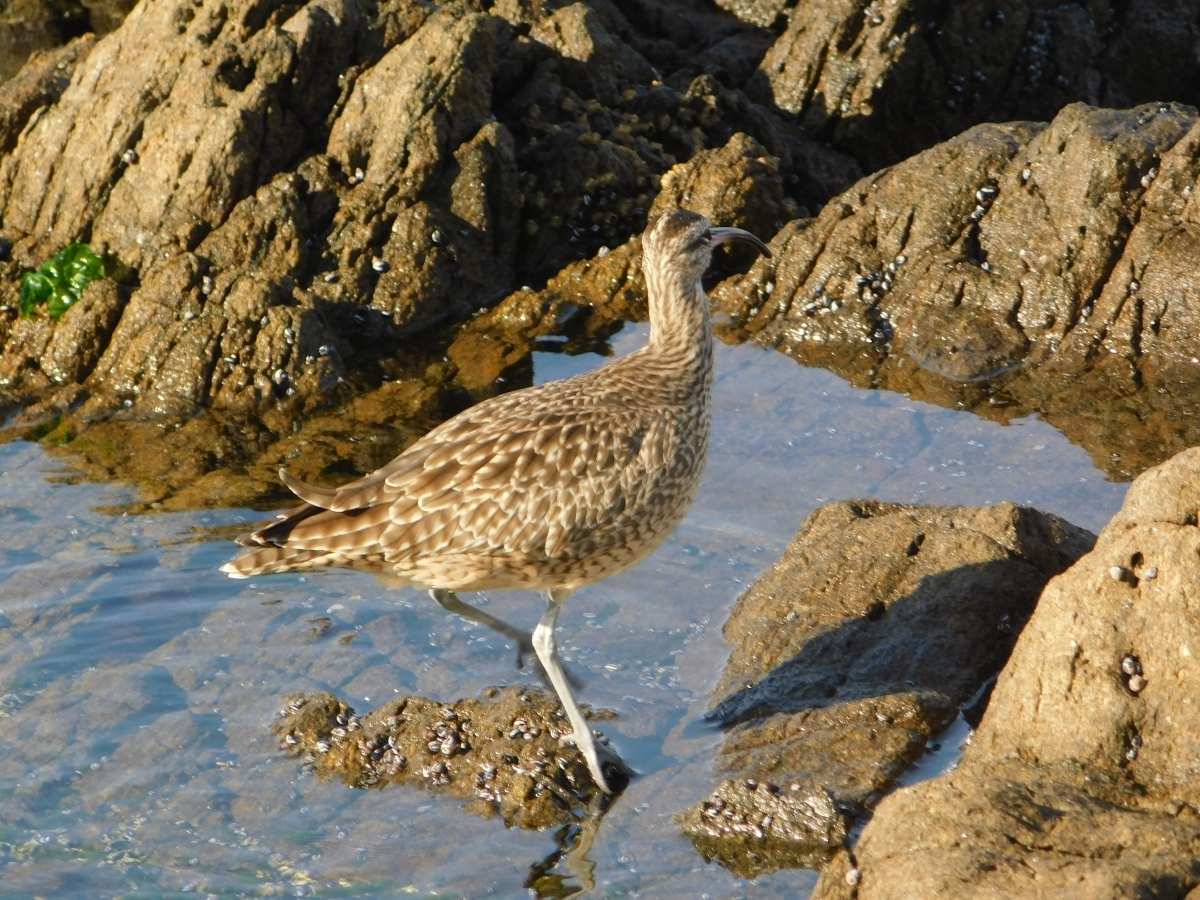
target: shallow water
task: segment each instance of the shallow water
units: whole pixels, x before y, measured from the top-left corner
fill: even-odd
[[[118,517],[93,511],[132,499],[117,486],[54,483],[62,467],[35,444],[0,445],[0,878],[7,897],[254,895],[525,897],[534,877],[546,897],[595,881],[595,896],[796,897],[815,883],[811,871],[785,871],[748,883],[701,859],[673,822],[676,814],[709,792],[719,734],[700,719],[729,651],[719,630],[733,601],[782,551],[810,510],[831,499],[866,496],[909,502],[977,504],[1009,499],[1037,506],[1097,531],[1119,506],[1126,486],[1106,482],[1084,453],[1038,419],[1003,426],[894,395],[851,388],[834,376],[753,346],[718,346],[716,427],[705,482],[693,511],[671,540],[645,564],[577,594],[560,620],[564,658],[585,683],[580,699],[621,713],[603,728],[639,775],[601,822],[585,858],[557,859],[562,835],[506,830],[499,819],[477,817],[436,792],[405,787],[360,791],[305,775],[299,761],[280,752],[269,728],[286,694],[329,689],[363,712],[400,692],[449,700],[533,676],[514,670],[512,650],[496,635],[446,614],[420,593],[385,591],[369,576],[344,571],[233,581],[215,571],[235,550],[228,537],[260,515],[244,509]],[[490,612],[532,627],[543,605],[534,595],[495,594],[485,601]],[[537,354],[538,381],[594,366],[598,358]],[[628,326],[613,343],[619,353],[644,342],[645,326]]]

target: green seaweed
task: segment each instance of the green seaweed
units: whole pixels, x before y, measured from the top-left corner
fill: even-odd
[[[105,261],[87,243],[72,244],[45,263],[37,271],[25,273],[19,303],[21,316],[28,319],[37,307],[44,304],[51,318],[57,320],[78,300],[89,283],[105,275]]]

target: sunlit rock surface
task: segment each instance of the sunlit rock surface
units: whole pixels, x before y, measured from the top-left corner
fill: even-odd
[[[777,259],[717,288],[715,301],[737,321],[726,340],[758,339],[851,379],[1006,421],[1036,412],[1063,428],[1114,478],[1128,478],[1195,440],[1192,273],[1195,113],[1189,106],[1194,60],[1163,49],[1191,43],[1195,15],[1165,15],[1152,3],[1130,8],[963,7],[944,18],[910,5],[707,6],[642,0],[632,5],[339,0],[296,6],[154,0],[101,38],[86,37],[36,57],[0,93],[0,407],[27,411],[12,434],[49,435],[64,449],[104,418],[175,425],[204,416],[202,447],[243,429],[277,444],[306,420],[398,379],[435,388],[438,419],[485,395],[526,383],[531,342],[501,322],[494,337],[473,316],[530,289],[543,300],[535,337],[602,335],[616,316],[640,311],[635,239],[650,215],[681,204],[774,237]],[[58,322],[16,318],[20,275],[72,241],[86,239],[111,256],[113,281]],[[73,449],[90,473],[142,482],[151,504],[177,495],[177,476],[105,460],[86,440]],[[189,497],[192,504],[277,500],[242,483]],[[254,442],[244,461],[265,471],[281,461]],[[205,475],[227,466],[192,452],[182,468]],[[975,125],[983,119],[1053,119],[1052,124]],[[736,255],[713,272],[716,281],[750,262]],[[860,181],[863,172],[913,153],[905,162]],[[1126,112],[1114,107],[1154,97],[1158,102]],[[327,471],[328,483],[361,473]],[[588,309],[610,307],[589,324]]]
[[[0,96],[9,133],[0,162],[0,231],[10,260],[0,273],[0,303],[14,308],[19,275],[74,240],[86,240],[128,268],[119,278],[127,307],[98,361],[68,376],[42,370],[42,346],[6,313],[0,317],[1,383],[18,403],[69,382],[86,384],[96,414],[117,399],[134,399],[142,415],[188,413],[197,406],[248,409],[295,398],[298,405],[326,402],[338,379],[373,371],[400,338],[463,319],[529,281],[542,283],[568,263],[641,232],[665,172],[699,153],[723,148],[734,135],[768,161],[758,166],[779,208],[761,224],[773,231],[796,213],[796,200],[780,206],[782,189],[815,206],[862,174],[853,160],[822,147],[738,90],[767,46],[751,39],[757,29],[717,10],[680,9],[680,22],[649,18],[636,28],[616,6],[550,6],[345,2],[287,6],[156,0],[52,72],[37,61]],[[718,47],[734,68],[724,84],[705,72],[706,51]],[[755,192],[754,170],[739,191]]]
[[[1194,703],[1200,675],[1194,649],[1200,638],[1194,612],[1200,569],[1200,535],[1195,522],[1200,503],[1200,450],[1189,450],[1136,479],[1121,510],[1099,537],[1093,550],[1048,585],[999,680],[978,733],[955,772],[895,793],[882,803],[853,853],[863,877],[856,890],[829,874],[820,895],[884,898],[953,889],[956,895],[1062,896],[1084,884],[1092,896],[1131,896],[1149,892],[1181,897],[1200,883],[1195,849],[1200,847],[1200,774],[1194,750],[1200,724]]]
[[[1025,123],[980,126],[871,177],[829,203],[815,220],[792,222],[773,239],[774,259],[758,261],[747,276],[731,278],[715,290],[714,303],[734,316],[741,334],[782,350],[806,364],[825,366],[858,385],[884,388],[1003,421],[1037,412],[1090,452],[1097,465],[1121,481],[1200,440],[1200,421],[1189,398],[1200,388],[1200,287],[1193,264],[1200,214],[1194,195],[1200,183],[1196,154],[1200,131],[1194,108],[1158,103],[1119,112],[1079,105],[1067,107],[1047,126]]]
[[[1149,892],[1181,897],[1200,883],[1197,849],[1200,845],[1200,769],[1194,749],[1200,722],[1195,700],[1200,682],[1196,651],[1200,633],[1195,612],[1200,581],[1200,450],[1192,449],[1141,476],[1130,489],[1124,507],[1101,534],[1094,549],[1048,585],[999,680],[980,728],[958,768],[946,776],[897,792],[883,801],[853,853],[862,878],[856,887],[830,873],[823,882],[823,897],[883,898],[952,891],[957,896],[1062,896],[1086,886],[1089,896],[1132,896]]]
[[[429,428],[482,397],[530,383],[534,350],[604,351],[623,320],[645,315],[637,236],[650,216],[681,204],[775,239],[772,262],[721,254],[712,275],[726,341],[756,340],[847,379],[1006,423],[1041,416],[1087,450],[1109,478],[1124,480],[1200,439],[1197,427],[1196,118],[1196,4],[921,6],[906,3],[523,2],[146,0],[127,16],[123,3],[17,3],[4,7],[0,64],[46,47],[0,86],[0,405],[7,439],[33,438],[73,463],[71,478],[133,482],[139,495],[103,495],[124,512],[285,503],[278,466],[316,484],[339,484],[382,465]],[[405,659],[391,669],[298,610],[222,608],[124,658],[125,643],[86,639],[94,621],[125,637],[126,618],[105,619],[110,544],[81,541],[41,559],[38,502],[29,502],[0,551],[11,595],[38,599],[4,613],[4,669],[17,687],[0,704],[19,737],[6,745],[5,836],[38,821],[47,785],[66,785],[88,818],[62,839],[102,855],[119,885],[146,846],[159,891],[189,886],[190,854],[167,858],[176,841],[209,843],[211,872],[270,871],[270,882],[305,888],[306,870],[276,830],[308,810],[265,766],[305,773],[296,761],[256,751],[272,705],[298,689],[312,695],[350,679],[391,686],[426,663],[401,628],[375,622],[380,644]],[[823,891],[863,877],[845,846],[853,816],[869,809],[1006,655],[1043,581],[1080,553],[1085,538],[1060,521],[1012,506],[957,513],[961,524],[914,525],[915,508],[829,507],[825,543],[889,520],[876,546],[893,574],[879,582],[858,555],[803,558],[839,589],[828,619],[773,619],[744,598],[734,617],[763,658],[735,653],[714,710],[731,726],[720,760],[722,783],[683,817],[701,852],[746,875],[833,858]],[[1102,796],[1061,768],[1024,771],[1040,744],[1003,749],[1009,788],[981,787],[975,797],[1045,796],[1086,814],[1061,832],[1065,857],[1091,832],[1116,834],[1095,855],[1130,846],[1140,832],[1106,824],[1132,770],[1151,798],[1185,791],[1191,769],[1144,749],[1168,740],[1158,722],[1112,725],[1112,697],[1099,691],[1094,746],[1117,787]],[[90,240],[114,265],[61,321],[16,315],[21,275],[73,240]],[[293,736],[316,760],[340,761],[351,783],[451,776],[447,790],[478,791],[430,720],[441,761],[381,770],[364,744],[321,753],[318,731]],[[515,775],[508,799],[475,800],[508,819],[547,824],[574,802]],[[67,640],[120,658],[35,692],[22,689]],[[1151,813],[1170,860],[1141,868],[1190,886],[1179,848],[1192,839],[1173,794]],[[1161,673],[1128,648],[1114,689],[1150,699]],[[912,415],[878,453],[913,461],[925,453],[924,416]],[[623,727],[663,742],[681,711],[663,702]],[[743,465],[801,466],[765,428]],[[1147,591],[1135,549],[1107,590]],[[28,835],[3,842],[14,868],[48,851]],[[770,416],[809,421],[808,397],[773,399]],[[821,584],[776,574],[780,596],[824,597]],[[235,643],[240,692],[213,674]],[[330,871],[350,872],[358,860],[329,837]],[[165,771],[181,818],[157,816]],[[746,489],[724,499],[723,516],[762,497]],[[329,738],[349,711],[323,698]],[[939,539],[962,552],[926,572]],[[735,551],[705,547],[704,567],[720,569]],[[464,696],[441,682],[404,688],[431,696]],[[654,627],[681,628],[691,608],[681,604]],[[872,485],[885,484],[891,464],[867,460]],[[365,843],[385,834],[382,818],[357,827]],[[1129,865],[1111,877],[1120,888],[1144,883]],[[138,571],[124,585],[180,582]],[[451,866],[454,847],[429,844],[426,852]],[[388,879],[388,866],[373,859],[363,877]],[[645,637],[645,670],[664,651]],[[322,811],[335,836],[348,818]],[[481,865],[504,857],[496,838]],[[947,453],[928,468],[957,468]]]
[[[711,718],[730,728],[720,750],[718,772],[728,776],[713,795],[690,808],[680,821],[701,851],[747,877],[785,865],[819,865],[847,842],[853,823],[889,791],[899,775],[924,754],[928,739],[946,728],[973,694],[1003,665],[1044,584],[1090,549],[1095,536],[1054,516],[1010,504],[979,508],[916,507],[867,501],[843,501],[812,513],[784,556],[740,598],[723,630],[734,648],[713,698]]]

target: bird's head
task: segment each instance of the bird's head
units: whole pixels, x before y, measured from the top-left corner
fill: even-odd
[[[743,241],[752,245],[767,256],[772,255],[763,241],[751,233],[740,228],[712,226],[707,218],[691,211],[681,209],[663,215],[651,222],[643,235],[643,267],[649,277],[655,280],[668,281],[689,285],[697,284],[710,264],[714,247],[730,241]]]

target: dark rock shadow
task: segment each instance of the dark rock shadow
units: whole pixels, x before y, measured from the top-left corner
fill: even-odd
[[[791,113],[812,137],[854,157],[871,173],[948,139],[979,123],[1021,120],[1047,121],[1073,101],[1117,109],[1167,99],[1195,105],[1200,99],[1200,62],[1189,51],[1200,29],[1194,5],[1185,12],[1169,0],[1138,3],[1110,2],[1087,7],[1030,0],[1013,3],[856,3],[838,7],[722,0],[721,5],[753,21],[763,22],[776,9],[782,17],[783,32],[744,89],[756,100]]]
[[[1032,610],[1046,578],[1023,561],[1014,559],[969,566],[923,577],[915,591],[886,605],[879,600],[863,610],[861,615],[824,630],[807,640],[799,653],[775,665],[765,676],[718,701],[706,718],[727,728],[766,719],[777,714],[793,714],[892,695],[937,694],[947,698],[955,707],[971,698],[1003,665]]]

